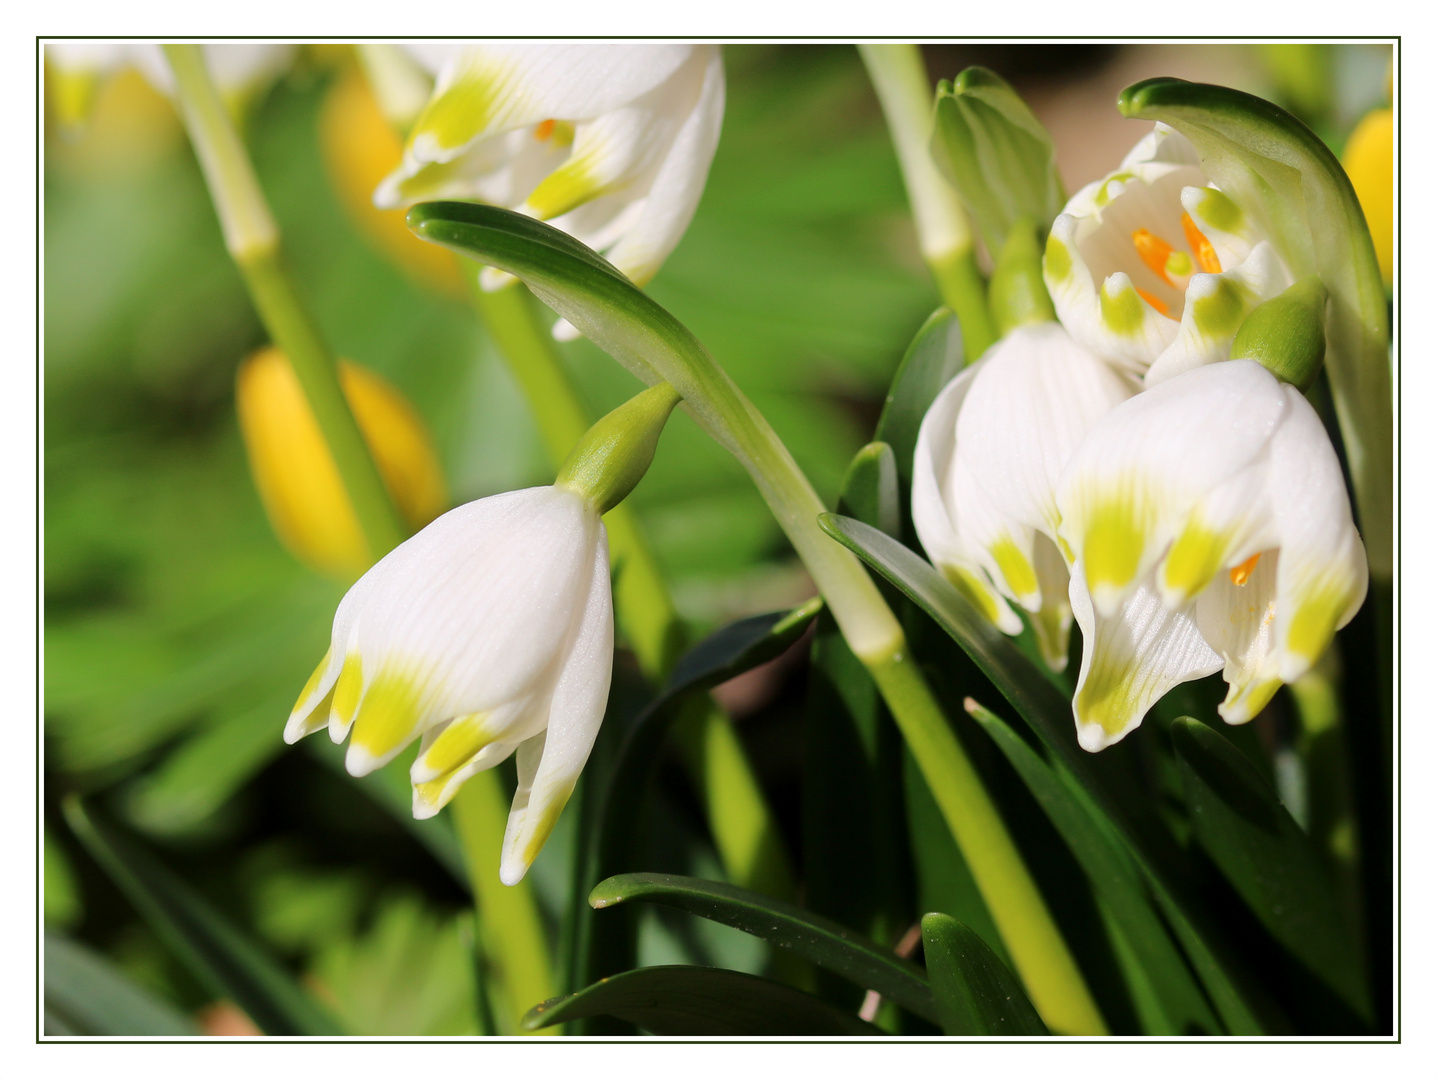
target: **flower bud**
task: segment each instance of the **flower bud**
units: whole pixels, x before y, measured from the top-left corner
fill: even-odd
[[[253,474],[271,524],[286,547],[302,561],[321,572],[338,578],[353,578],[369,567],[372,557],[336,465],[290,363],[281,351],[267,346],[242,363],[237,377],[237,404],[241,429]],[[445,509],[447,497],[437,457],[423,422],[393,386],[374,373],[347,361],[340,361],[341,386],[388,489],[408,527],[417,531]]]
[[[1320,278],[1313,274],[1255,308],[1236,333],[1230,352],[1231,359],[1251,359],[1259,362],[1281,380],[1305,390],[1321,368],[1326,350],[1325,319],[1328,293]]]
[[[601,515],[620,503],[642,479],[652,461],[658,438],[672,410],[680,399],[676,390],[665,381],[645,390],[596,422],[580,440],[559,472],[554,485],[582,495]]]
[[[1002,250],[1009,231],[1020,218],[1050,223],[1062,207],[1064,194],[1056,166],[1055,149],[1050,135],[1008,83],[984,67],[969,67],[951,83],[938,83],[932,155],[940,170],[958,190],[992,255]]]

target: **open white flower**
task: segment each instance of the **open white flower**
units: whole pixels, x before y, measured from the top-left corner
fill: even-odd
[[[1197,366],[1227,359],[1234,334],[1254,307],[1284,290],[1293,281],[1269,242],[1232,199],[1208,183],[1191,143],[1160,123],[1126,157],[1118,170],[1078,191],[1052,225],[1045,252],[1044,275],[1059,318],[1075,339],[1093,352],[1138,374],[1151,386]]]
[[[1222,668],[1230,690],[1219,712],[1229,723],[1243,723],[1258,713],[1283,682],[1293,682],[1317,661],[1366,596],[1366,555],[1354,525],[1339,463],[1318,416],[1300,392],[1252,360],[1232,360],[1186,372],[1124,402],[1095,427],[1073,456],[1058,487],[1059,534],[1074,558],[1070,600],[1085,643],[1074,709],[1081,743],[1094,751],[1122,738],[1169,688]]]
[[[484,41],[412,46],[409,53],[437,75],[434,92],[412,128],[401,166],[375,191],[375,204],[389,208],[442,198],[471,199],[512,209],[552,223],[601,253],[637,284],[646,283],[676,246],[697,207],[718,140],[724,101],[724,81],[719,48],[709,45]]]
[[[596,509],[583,495],[561,487],[539,487],[487,497],[450,511],[389,553],[351,588],[336,612],[329,651],[300,696],[284,732],[288,743],[327,725],[335,742],[351,736],[345,764],[352,775],[364,775],[387,763],[418,737],[423,743],[411,770],[416,818],[435,815],[468,778],[516,753],[519,781],[504,840],[500,877],[508,885],[521,879],[554,826],[585,764],[604,714],[612,667],[613,625],[606,532]]]
[[[1135,390],[1124,378],[1073,341],[1058,323],[1050,322],[1019,326],[946,386],[925,415],[916,446],[912,505],[915,528],[934,565],[1003,632],[1016,635],[1023,626],[1006,601],[1011,600],[1035,616],[1033,622],[1044,657],[1056,671],[1065,667],[1069,626],[1068,567],[1056,544],[1059,519],[1054,489],[1070,457],[1093,425]]]

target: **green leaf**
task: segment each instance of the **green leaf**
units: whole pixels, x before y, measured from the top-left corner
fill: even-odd
[[[43,829],[43,916],[46,924],[61,927],[71,927],[80,920],[84,909],[69,859],[48,824]]]
[[[1045,1036],[1049,1034],[1016,977],[978,934],[946,914],[929,912],[922,919],[924,954],[944,1032],[949,1035]]]
[[[998,716],[969,699],[964,707],[986,731],[1015,768],[1071,850],[1109,910],[1116,929],[1141,970],[1145,987],[1134,987],[1135,997],[1147,987],[1156,1003],[1159,1023],[1145,1033],[1157,1035],[1222,1034],[1218,1021],[1148,897],[1137,867],[1111,826],[1070,778],[1051,766]]]
[[[65,803],[65,817],[76,835],[192,975],[218,997],[232,999],[265,1033],[275,1035],[336,1035],[345,1033],[327,1012],[261,947],[140,846],[89,812],[77,798],[71,797]]]
[[[1052,138],[1012,87],[994,72],[981,67],[969,67],[950,84],[945,80],[938,83],[932,153],[939,168],[957,189],[972,216],[991,255],[1002,251],[1009,231],[1018,218],[1049,224],[1062,209],[1065,199]]]
[[[736,1036],[832,1035],[841,1036],[882,1035],[881,1030],[802,991],[758,977],[724,969],[674,965],[636,969],[611,976],[575,994],[541,1003],[524,1016],[523,1027],[530,1031],[581,1018],[607,1014],[640,1026],[657,1035]]]
[[[965,360],[962,335],[957,319],[948,308],[940,308],[927,318],[910,343],[892,379],[874,436],[875,441],[885,442],[891,446],[895,455],[901,487],[905,492],[911,488],[913,459],[922,419],[941,389],[962,370]]]
[[[1197,149],[1208,177],[1263,229],[1295,278],[1318,274],[1331,295],[1328,335],[1328,368],[1361,513],[1362,531],[1374,575],[1391,577],[1392,407],[1386,294],[1363,212],[1345,170],[1319,137],[1289,113],[1263,99],[1225,87],[1159,78],[1138,82],[1120,93],[1118,105],[1124,116],[1167,123],[1188,138]]]
[[[1068,701],[1013,644],[976,611],[931,565],[898,542],[861,522],[828,513],[820,518],[820,525],[923,609],[961,646],[1043,742],[1054,761],[1061,764],[1113,824],[1141,865],[1231,1034],[1244,1034],[1280,1030],[1284,1023],[1270,1003],[1263,1001],[1236,950],[1224,941],[1221,929],[1186,885],[1179,851],[1139,802],[1135,810],[1119,757],[1110,750],[1100,755],[1085,753],[1077,744]]]
[[[103,956],[66,937],[47,931],[44,940],[44,998],[47,1034],[70,1034],[96,1036],[183,1036],[200,1034],[193,1023],[183,1013],[136,983]],[[52,1030],[51,1018],[60,1021],[55,1026],[66,1030]]]
[[[840,510],[871,524],[890,535],[898,536],[901,526],[899,489],[895,454],[891,447],[880,441],[875,441],[860,449],[851,462],[845,479]]]
[[[1359,956],[1341,915],[1336,889],[1312,844],[1258,772],[1226,739],[1200,722],[1184,717],[1172,724],[1171,733],[1196,837],[1264,926],[1305,968],[1307,977],[1324,983],[1367,1023],[1373,1018]]]
[[[730,926],[772,942],[852,981],[861,988],[874,990],[918,1015],[937,1021],[931,994],[920,968],[836,923],[796,907],[730,885],[674,875],[645,873],[614,876],[600,883],[590,895],[590,905],[599,910],[634,901],[657,903]]]

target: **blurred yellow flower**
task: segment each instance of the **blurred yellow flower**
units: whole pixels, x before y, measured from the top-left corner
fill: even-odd
[[[1380,270],[1385,283],[1391,286],[1393,279],[1394,118],[1392,108],[1380,108],[1368,113],[1358,124],[1349,137],[1342,159],[1363,210],[1375,247]]]
[[[281,351],[266,346],[241,364],[237,380],[237,403],[241,429],[255,481],[272,525],[281,540],[301,561],[328,575],[349,580],[366,571],[372,560],[347,492],[291,365]],[[373,372],[347,361],[340,361],[341,385],[382,476],[407,526],[416,532],[446,509],[447,496],[435,449],[421,419],[393,386]]]
[[[399,166],[403,151],[402,140],[389,123],[360,71],[352,65],[336,80],[325,101],[320,116],[320,136],[326,168],[332,184],[347,212],[375,245],[411,275],[428,286],[460,296],[465,286],[453,254],[418,238],[406,227],[404,209],[379,209],[370,196],[379,183]]]

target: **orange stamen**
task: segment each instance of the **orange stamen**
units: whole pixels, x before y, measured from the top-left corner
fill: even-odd
[[[1182,224],[1186,240],[1202,272],[1213,274],[1222,273],[1222,267],[1213,246],[1199,229],[1188,213],[1182,214]]]
[[[1132,235],[1134,245],[1140,258],[1147,267],[1162,278],[1169,286],[1173,283],[1166,270],[1167,260],[1175,248],[1146,229],[1137,229]]]
[[[1247,584],[1260,558],[1260,553],[1254,555],[1238,566],[1231,569],[1229,573],[1230,579],[1235,586],[1243,586]]]
[[[553,134],[556,124],[556,120],[551,118],[543,121],[536,125],[534,129],[534,135],[537,141],[542,141],[546,140]]]
[[[1147,290],[1140,288],[1135,288],[1138,295],[1160,314],[1166,317],[1173,318],[1169,313],[1168,304]]]

